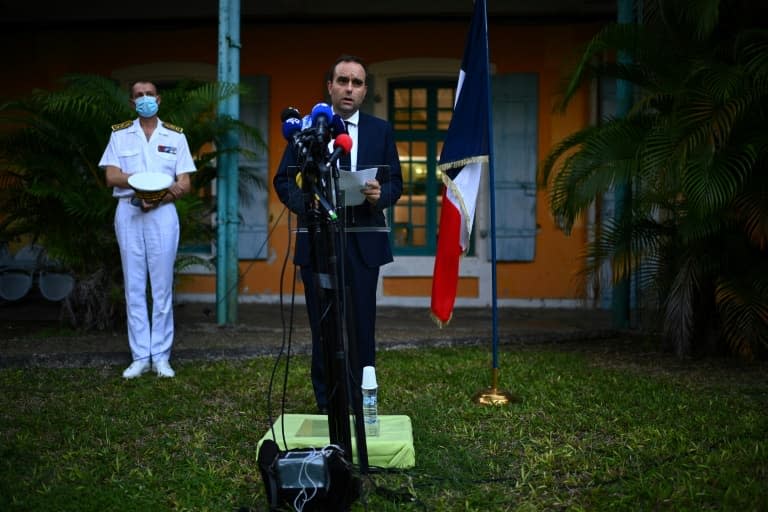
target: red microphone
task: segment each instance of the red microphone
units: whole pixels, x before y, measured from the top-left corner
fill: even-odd
[[[334,165],[335,163],[342,154],[347,154],[351,151],[353,144],[351,136],[345,133],[341,133],[335,138],[333,143],[334,149],[330,157],[329,162],[330,165]]]

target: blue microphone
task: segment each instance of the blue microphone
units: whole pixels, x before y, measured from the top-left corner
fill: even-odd
[[[288,118],[283,121],[282,128],[282,133],[285,139],[290,142],[295,140],[296,135],[301,131],[301,127],[302,123],[300,119],[296,118]]]
[[[299,119],[294,117],[290,117],[285,119],[282,125],[282,134],[286,140],[294,145],[297,158],[302,159],[307,152],[307,150],[302,139],[302,121]]]
[[[327,103],[321,102],[314,106],[311,112],[312,126],[316,128],[320,139],[326,142],[330,139],[330,135],[328,132],[329,125],[333,116],[332,108]]]

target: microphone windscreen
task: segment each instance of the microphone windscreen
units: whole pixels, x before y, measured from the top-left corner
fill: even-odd
[[[299,110],[293,107],[288,107],[282,111],[281,116],[281,122],[285,122],[286,120],[294,118],[299,119],[301,118]]]
[[[334,114],[331,120],[330,125],[330,131],[333,138],[343,133],[347,133],[346,123],[344,121],[338,114]]]
[[[345,133],[341,133],[334,140],[334,148],[342,148],[344,153],[346,154],[350,152],[353,146],[353,142],[352,137]]]
[[[301,130],[301,121],[297,118],[288,118],[283,122],[282,127],[282,134],[286,140],[291,141],[294,135]]]
[[[311,114],[312,122],[313,126],[317,124],[319,120],[324,118],[326,123],[331,121],[333,114],[331,107],[326,103],[322,102],[317,104],[312,108]]]

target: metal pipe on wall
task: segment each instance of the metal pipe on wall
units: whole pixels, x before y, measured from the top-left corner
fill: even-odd
[[[612,316],[614,328],[628,328],[630,319],[630,278],[624,278],[614,283],[612,298]],[[632,83],[618,78],[616,94],[616,117],[624,117],[631,107],[633,102],[633,92]],[[631,194],[632,186],[630,181],[626,183],[617,184],[615,188],[615,218],[620,221],[626,209],[631,209]],[[617,0],[617,21],[621,24],[629,24],[635,22],[633,0]],[[626,63],[629,58],[625,52],[619,52],[618,57],[619,63]]]
[[[238,133],[233,129],[222,139],[223,150],[217,161],[217,253],[216,272],[217,320],[218,324],[234,324],[237,320],[238,286],[238,228],[239,224],[238,205],[238,155],[226,152],[228,148],[236,147],[238,140]],[[219,9],[218,68],[218,80],[220,84],[238,84],[240,80],[239,72],[240,62],[240,0],[220,0]],[[218,114],[239,120],[239,94],[234,94],[219,103]]]

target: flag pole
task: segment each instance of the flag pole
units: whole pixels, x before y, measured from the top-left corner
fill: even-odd
[[[496,257],[495,191],[492,109],[490,78],[490,61],[484,67],[489,76],[486,82],[488,89],[486,96],[488,103],[487,107],[488,115],[489,188],[490,194],[490,224],[491,246],[491,288],[492,310],[492,355],[491,386],[477,392],[473,398],[473,402],[484,405],[505,405],[519,400],[509,392],[499,389],[498,336],[497,280]],[[475,0],[483,3],[485,58],[489,60],[487,13],[485,0]]]

